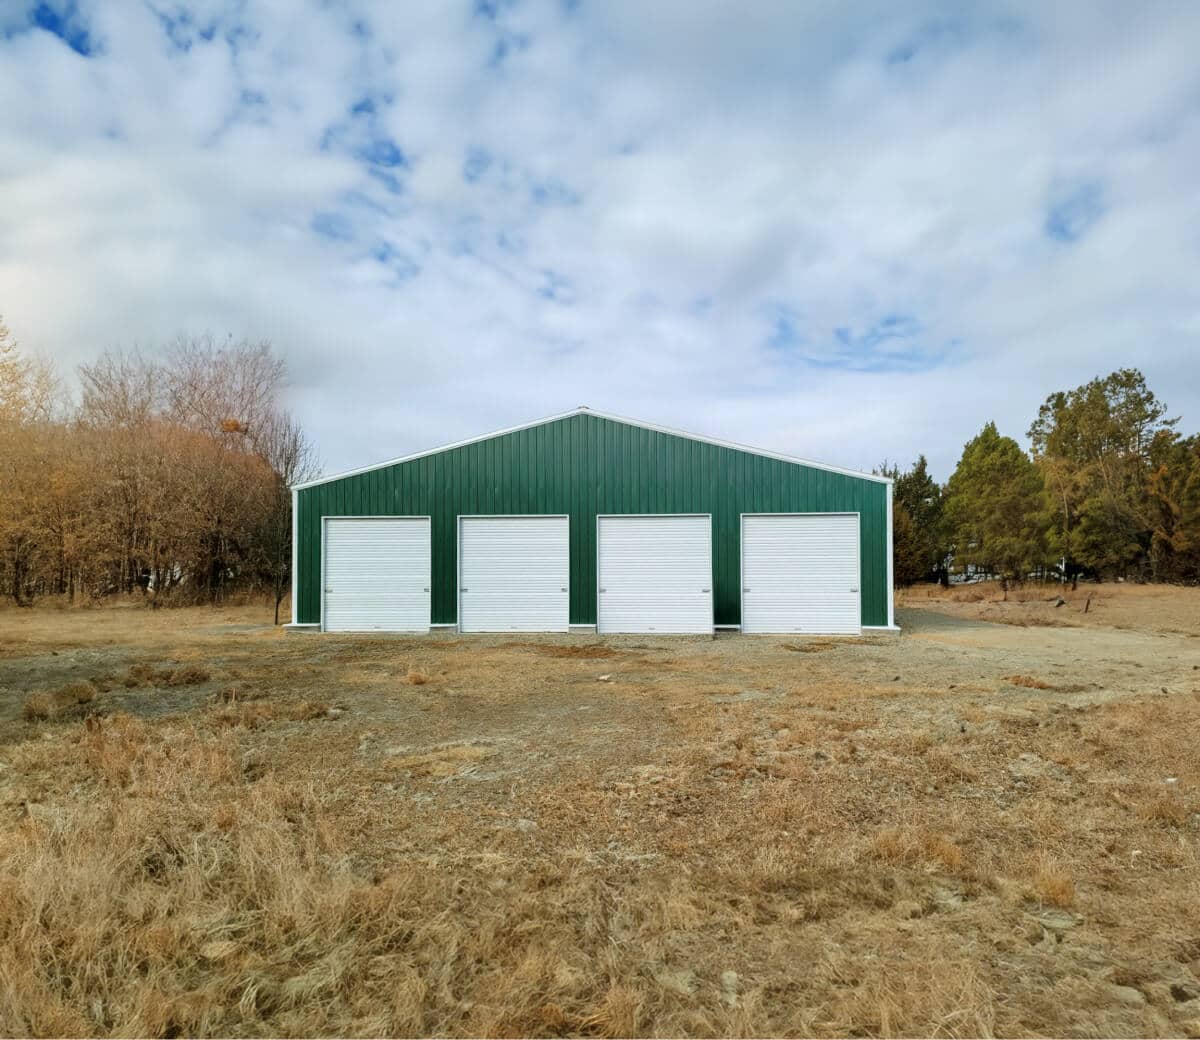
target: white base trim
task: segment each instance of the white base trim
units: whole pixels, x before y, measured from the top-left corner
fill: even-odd
[[[596,625],[592,624],[572,624],[568,627],[570,632],[581,633],[596,633]]]
[[[434,623],[430,625],[430,629],[434,629],[443,628],[441,629],[449,628],[453,629],[458,627],[456,623]]]
[[[320,627],[319,623],[307,623],[291,622],[283,625],[282,627],[287,630],[318,630]]]
[[[861,626],[863,631],[881,631],[900,632],[902,629],[897,625],[892,624],[892,625]]]
[[[714,625],[714,630],[726,630],[741,631],[741,625],[739,624],[734,625]]]

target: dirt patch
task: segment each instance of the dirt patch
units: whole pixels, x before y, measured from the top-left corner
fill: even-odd
[[[1004,677],[1005,681],[1012,685],[1024,688],[1038,690],[1050,690],[1060,692],[1074,693],[1083,691],[1087,689],[1086,685],[1077,683],[1052,683],[1037,678],[1033,676],[1017,674]]]
[[[567,645],[555,644],[543,644],[532,642],[508,642],[500,645],[499,649],[521,649],[546,657],[569,659],[603,659],[621,656],[628,656],[628,652],[600,644]]]

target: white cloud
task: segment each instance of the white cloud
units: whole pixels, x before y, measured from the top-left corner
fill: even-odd
[[[1189,430],[1200,427],[1200,383],[1194,377],[1200,304],[1193,279],[1200,253],[1200,67],[1193,61],[1200,11],[1176,4],[887,4],[499,3],[494,20],[463,6],[377,3],[206,4],[199,10],[81,3],[89,57],[20,14],[0,16],[0,310],[24,343],[71,367],[111,344],[161,344],[183,330],[270,338],[289,359],[295,405],[331,468],[349,467],[584,404],[855,467],[926,452],[942,477],[986,418],[1020,436],[1044,395],[1123,365],[1139,365]],[[1052,207],[1072,205],[1061,239],[1046,234]]]

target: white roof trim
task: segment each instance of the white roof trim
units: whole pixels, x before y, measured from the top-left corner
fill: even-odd
[[[887,484],[893,483],[892,479],[855,470],[820,463],[805,459],[637,420],[580,406],[572,410],[420,452],[362,467],[325,476],[291,486],[297,491],[426,457],[564,419],[574,415],[583,414],[665,434],[852,477]]]

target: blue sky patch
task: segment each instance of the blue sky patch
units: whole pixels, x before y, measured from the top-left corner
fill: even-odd
[[[550,206],[574,206],[579,204],[581,200],[579,193],[557,178],[549,178],[535,181],[530,185],[530,200],[536,205],[545,207]]]
[[[390,168],[408,165],[408,161],[404,153],[391,138],[381,137],[373,140],[359,150],[359,156],[372,165]]]
[[[492,164],[492,156],[485,150],[478,148],[473,148],[468,153],[463,165],[463,178],[470,183],[477,183],[485,174]]]
[[[514,33],[507,33],[496,41],[489,61],[489,65],[496,68],[500,67],[512,55],[522,52],[530,46],[530,40],[527,35]]]
[[[572,284],[569,279],[550,269],[541,271],[541,283],[537,290],[538,295],[545,299],[562,304],[572,304],[575,298]]]
[[[29,14],[30,23],[35,27],[55,35],[81,56],[88,57],[94,54],[98,49],[96,43],[91,37],[74,0],[56,4],[40,2],[32,7]]]
[[[408,281],[417,276],[422,268],[407,254],[389,242],[380,240],[370,251],[371,258],[388,269],[395,277],[397,281]]]
[[[1103,186],[1097,179],[1069,182],[1059,182],[1052,186],[1048,206],[1043,225],[1044,234],[1057,241],[1071,243],[1078,241],[1099,221],[1106,211]]]
[[[901,371],[906,372],[930,370],[942,362],[953,345],[930,346],[922,324],[912,315],[899,311],[886,314],[863,328],[837,326],[826,331],[807,328],[802,314],[790,306],[773,303],[764,312],[770,326],[765,345],[777,357],[789,363],[820,369],[873,372]]]
[[[173,14],[167,11],[151,7],[173,48],[184,53],[190,52],[197,42],[209,43],[215,38],[218,24],[214,21],[199,25],[188,10],[182,9]]]
[[[320,236],[331,241],[348,241],[354,238],[354,231],[351,222],[342,215],[325,211],[316,214],[313,219],[311,225],[313,231]]]

